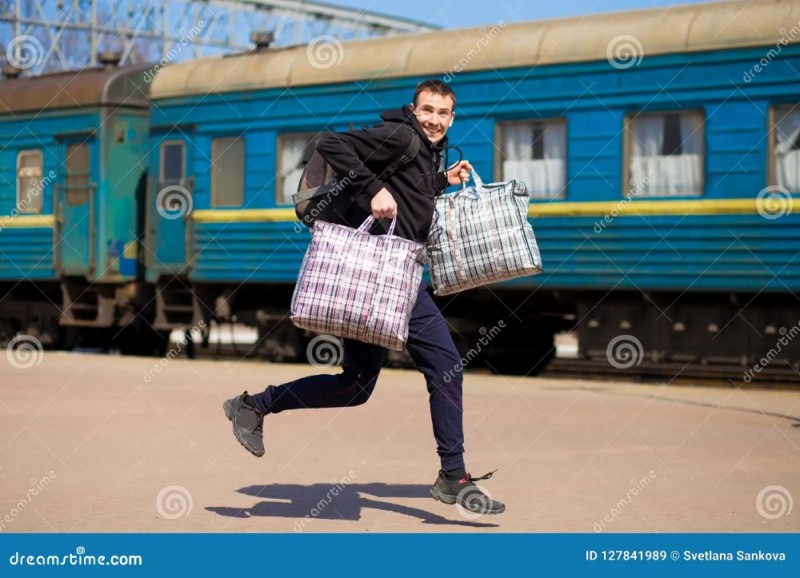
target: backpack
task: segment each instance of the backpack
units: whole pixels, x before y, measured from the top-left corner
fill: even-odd
[[[342,194],[352,182],[347,176],[340,180],[319,152],[315,151],[305,166],[298,185],[298,190],[293,196],[296,215],[306,226],[311,227],[316,219],[343,224],[353,198],[350,191]],[[377,177],[382,181],[387,179],[401,167],[411,162],[417,155],[421,144],[419,136],[412,126],[401,123],[397,123],[407,128],[411,135],[411,141],[402,155],[385,167]]]

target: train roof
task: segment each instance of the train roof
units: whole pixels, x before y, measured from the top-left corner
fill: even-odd
[[[156,75],[151,92],[153,99],[203,94],[347,82],[366,78],[373,79],[454,74],[460,70],[469,71],[605,60],[609,50],[619,50],[622,57],[632,49],[645,56],[763,46],[800,42],[800,3],[795,0],[736,0],[579,17],[460,29],[349,42],[340,46],[312,44],[205,58],[168,65]]]
[[[145,80],[145,74],[153,65],[137,65],[124,67],[86,68],[79,70],[59,72],[29,77],[8,78],[0,81],[0,114],[16,113],[57,109],[68,109],[102,105],[126,106],[147,108],[149,96],[149,85]]]

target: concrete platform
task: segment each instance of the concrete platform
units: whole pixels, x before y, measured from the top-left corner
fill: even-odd
[[[48,352],[24,365],[0,355],[0,532],[668,532],[800,532],[800,458],[800,393],[790,392],[657,386],[468,375],[465,387],[466,462],[474,475],[497,469],[494,479],[480,484],[508,506],[505,514],[474,519],[427,496],[438,470],[423,377],[412,371],[386,370],[369,404],[355,408],[296,411],[268,417],[265,423],[267,455],[257,460],[236,442],[220,406],[225,398],[315,372],[311,366],[177,360],[160,363],[155,359]]]

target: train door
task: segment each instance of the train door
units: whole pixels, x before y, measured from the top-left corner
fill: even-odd
[[[167,140],[160,144],[158,174],[154,182],[156,186],[151,189],[150,234],[154,241],[153,248],[154,254],[150,256],[157,269],[166,269],[176,274],[184,272],[187,267],[187,236],[191,226],[190,220],[193,207],[192,180],[186,178],[186,149],[185,142],[181,140]]]
[[[89,275],[94,273],[96,264],[95,243],[95,196],[96,184],[92,178],[96,150],[94,137],[63,141],[61,147],[62,166],[64,171],[58,180],[56,193],[57,211],[57,243],[56,252],[58,268],[61,273],[68,275]]]

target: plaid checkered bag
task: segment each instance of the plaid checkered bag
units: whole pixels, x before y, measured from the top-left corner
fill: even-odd
[[[436,200],[433,220],[427,243],[431,279],[435,295],[447,295],[487,284],[542,273],[541,258],[532,227],[527,219],[529,199],[526,185],[518,181],[484,184],[473,170],[472,175],[475,185],[452,194],[440,195]]]
[[[408,326],[423,274],[424,258],[424,245],[392,235],[397,221],[393,220],[387,235],[370,235],[369,228],[375,220],[370,215],[358,229],[318,220],[314,223],[311,242],[304,257],[292,299],[290,316],[293,323],[300,328],[377,345],[390,349],[402,350],[408,337]]]

